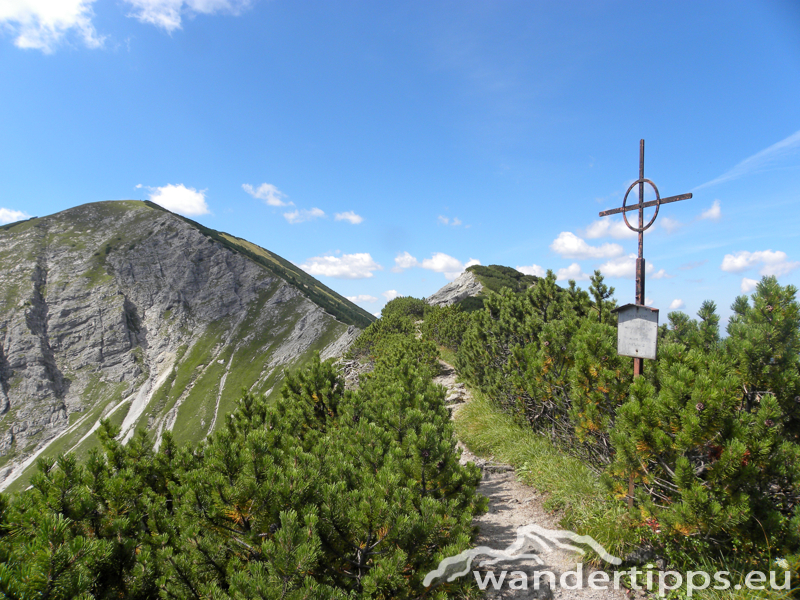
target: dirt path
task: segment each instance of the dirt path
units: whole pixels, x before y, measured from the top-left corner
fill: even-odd
[[[528,558],[501,559],[492,565],[477,566],[491,554],[483,551],[472,565],[484,580],[492,574],[497,582],[502,576],[503,569],[508,573],[497,590],[490,579],[487,583],[485,598],[619,600],[631,598],[627,591],[608,589],[592,589],[588,584],[590,570],[582,568],[581,589],[565,589],[561,584],[561,574],[575,571],[581,555],[555,545],[572,542],[567,538],[548,534],[559,530],[558,516],[543,508],[544,496],[518,480],[512,467],[476,456],[459,441],[462,452],[461,463],[473,462],[481,468],[484,474],[478,491],[489,498],[489,511],[475,520],[480,532],[475,547],[486,547],[513,555],[525,554]],[[448,390],[446,402],[453,416],[470,400],[469,390],[461,383],[457,383],[455,370],[449,365],[441,361],[442,373],[433,380]],[[566,576],[565,583],[570,587],[577,584],[576,575]],[[528,589],[521,589],[523,578],[514,571],[523,573]],[[534,589],[538,570],[540,574],[540,589]],[[555,577],[555,586],[552,579],[544,572],[552,572]],[[517,581],[513,584],[519,589],[512,589],[512,579]],[[528,526],[524,532],[519,529]],[[474,576],[471,571],[467,576]]]

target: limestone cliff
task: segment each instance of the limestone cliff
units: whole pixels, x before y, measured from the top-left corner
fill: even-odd
[[[447,284],[426,299],[427,303],[433,306],[447,306],[461,301],[468,297],[477,296],[483,290],[483,286],[471,271],[465,271],[453,281]]]
[[[221,423],[243,389],[271,394],[279,387],[284,368],[302,365],[315,350],[329,356],[341,350],[373,317],[275,254],[238,238],[208,229],[147,202],[123,201],[88,204],[44,218],[33,219],[0,228],[0,411],[0,489],[24,483],[36,456],[70,451],[85,454],[96,442],[93,435],[102,417],[121,425],[123,438],[128,439],[137,428],[146,428],[158,436],[171,429],[179,442],[200,440]]]

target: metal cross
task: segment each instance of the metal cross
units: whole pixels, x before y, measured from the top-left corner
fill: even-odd
[[[638,233],[638,255],[636,265],[636,283],[635,304],[645,306],[645,261],[643,257],[643,234],[654,222],[658,214],[660,205],[692,198],[692,193],[673,196],[662,199],[656,186],[651,180],[644,178],[644,142],[643,138],[640,142],[640,154],[639,179],[631,184],[626,192],[621,208],[600,212],[600,217],[621,213],[627,227]],[[634,496],[635,474],[633,471],[629,476],[627,501],[629,509],[633,509]],[[639,204],[626,206],[627,198],[633,187],[638,185],[639,191]],[[644,188],[645,182],[652,187],[657,198],[653,201],[644,203]],[[631,226],[625,213],[634,210],[639,210],[638,227]],[[634,377],[640,376],[643,372],[644,359],[634,357]],[[655,205],[655,212],[648,223],[644,225],[644,209]]]
[[[643,234],[654,222],[658,214],[660,205],[692,198],[691,193],[668,197],[662,199],[656,186],[651,180],[644,178],[644,141],[643,138],[640,142],[640,154],[639,179],[631,184],[626,192],[622,207],[605,211],[599,213],[600,217],[621,213],[627,227],[638,233],[638,256],[636,264],[636,281],[635,304],[644,306],[645,302],[645,261],[643,257]],[[627,198],[632,189],[638,185],[639,191],[639,203],[634,205],[626,206]],[[631,226],[625,213],[634,210],[639,210],[638,227]],[[655,192],[656,200],[644,202],[644,184],[650,185]],[[634,358],[634,376],[641,374],[643,370],[643,358]],[[644,209],[655,206],[655,212],[648,223],[644,225]]]

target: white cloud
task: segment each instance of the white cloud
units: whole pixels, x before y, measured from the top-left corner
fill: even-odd
[[[629,254],[629,255],[610,260],[600,266],[599,269],[606,277],[629,278],[631,279],[635,278],[636,264],[637,254]],[[656,271],[652,263],[646,261],[645,268],[645,274],[648,279],[655,279],[670,278],[674,276],[668,274],[663,268]]]
[[[645,306],[652,306],[654,302],[654,300],[646,297],[645,300]]]
[[[471,258],[464,266],[465,269],[471,266],[477,265],[481,265],[480,260]]]
[[[419,266],[419,263],[416,258],[412,256],[409,252],[406,251],[401,254],[395,257],[395,267],[391,268],[393,272],[402,272],[403,270],[417,266]]]
[[[437,221],[441,224],[446,225],[450,225],[456,227],[462,225],[463,223],[459,218],[455,217],[451,219],[442,215],[437,216]],[[470,226],[465,226],[468,227]]]
[[[721,216],[721,205],[720,201],[716,198],[710,208],[702,212],[699,219],[706,219],[710,220],[715,221],[719,220]]]
[[[151,201],[171,211],[187,216],[195,216],[209,214],[210,212],[205,199],[205,194],[206,190],[197,190],[193,188],[188,188],[181,184],[176,185],[170,184],[160,187],[153,188],[139,184],[136,188],[145,188],[150,191],[149,198]]]
[[[365,294],[362,294],[354,296],[345,296],[350,301],[356,303],[373,303],[379,299],[377,297]]]
[[[431,258],[423,260],[419,265],[423,268],[436,272],[443,273],[447,280],[452,280],[459,276],[467,267],[481,263],[475,259],[471,259],[465,264],[453,257],[443,253],[439,252],[433,254]]]
[[[615,239],[629,239],[637,237],[637,233],[628,228],[622,219],[614,220],[606,218],[595,221],[585,229],[584,234],[587,239],[595,239],[609,236]]]
[[[693,191],[735,179],[765,170],[771,165],[782,158],[795,154],[800,147],[800,131],[797,132],[748,158],[742,161],[730,170],[718,177],[695,188]]]
[[[300,267],[311,275],[322,275],[335,278],[354,279],[369,278],[373,277],[372,271],[383,269],[380,265],[374,261],[369,253],[358,253],[354,254],[344,254],[340,257],[334,256],[320,256],[307,259]]]
[[[669,234],[670,234],[682,227],[684,225],[679,221],[665,216],[660,219],[660,224],[663,229]]]
[[[444,253],[438,252],[433,254],[431,258],[424,259],[421,264],[422,268],[428,269],[436,272],[445,273],[447,278],[451,278],[448,274],[454,274],[452,278],[454,278],[463,271],[463,263],[457,259]]]
[[[7,0],[0,3],[0,24],[4,24],[16,37],[14,44],[20,48],[37,49],[47,53],[52,53],[68,33],[75,33],[87,47],[97,48],[103,45],[104,37],[98,35],[92,23],[93,12],[92,5],[95,0]]]
[[[670,303],[669,308],[671,310],[677,310],[684,307],[685,305],[684,301],[681,299],[675,299]]]
[[[757,288],[758,280],[747,278],[746,277],[742,279],[741,286],[741,291],[746,294],[752,292]]]
[[[382,293],[382,295],[387,299],[385,300],[390,301],[396,298],[400,295],[396,290],[388,290]]]
[[[395,257],[395,265],[392,269],[393,272],[401,272],[406,269],[414,267],[419,267],[441,273],[443,273],[448,280],[452,280],[459,276],[469,266],[481,264],[479,260],[470,258],[470,260],[464,263],[457,259],[444,253],[438,252],[434,253],[431,257],[420,262],[416,258],[406,251],[400,254]]]
[[[31,216],[22,211],[4,208],[0,208],[0,225],[3,225],[27,219],[29,219]]]
[[[98,34],[92,21],[94,14],[92,6],[96,0],[2,0],[0,4],[0,23],[15,36],[14,44],[20,48],[37,49],[50,54],[69,35],[74,35],[88,48],[97,48],[103,45],[105,37]],[[253,0],[124,0],[131,9],[129,16],[164,29],[168,32],[181,28],[182,17],[188,15],[221,13],[238,14],[251,5]]]
[[[795,262],[789,261],[785,252],[779,251],[766,250],[753,252],[743,251],[725,255],[720,268],[724,271],[734,273],[738,273],[760,266],[759,274],[763,275],[773,275],[778,276],[786,274],[800,267],[800,262]]]
[[[343,213],[335,213],[335,220],[338,221],[344,220],[348,221],[352,224],[360,224],[364,218],[352,211],[348,211]]]
[[[559,269],[556,274],[558,281],[564,281],[572,279],[578,281],[583,281],[591,279],[587,274],[582,272],[580,265],[577,263],[573,263],[568,267]]]
[[[251,4],[251,0],[125,0],[132,8],[133,12],[127,15],[135,18],[141,22],[150,24],[165,29],[168,33],[181,28],[183,15],[204,14],[210,15],[219,12],[237,15]]]
[[[623,247],[618,244],[612,243],[606,243],[600,246],[592,246],[571,232],[561,232],[549,247],[563,258],[583,259],[592,258],[608,258],[623,255]]]
[[[290,224],[295,224],[311,220],[325,216],[325,212],[318,208],[313,208],[309,210],[300,209],[290,212],[283,213],[283,215]]]
[[[674,276],[668,274],[663,268],[654,273],[650,273],[653,269],[650,264],[646,264],[645,271],[646,269],[646,275],[649,274],[649,279],[666,279],[674,277]]]
[[[278,207],[293,205],[291,201],[284,200],[287,196],[275,186],[267,183],[262,183],[259,187],[254,189],[253,185],[247,184],[242,184],[242,188],[250,195],[255,198],[263,201],[268,205]]]
[[[529,266],[519,266],[515,267],[517,271],[527,275],[533,275],[539,277],[546,277],[546,271],[543,267],[533,264]]]

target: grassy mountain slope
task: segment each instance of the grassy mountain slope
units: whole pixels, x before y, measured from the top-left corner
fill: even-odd
[[[532,275],[526,275],[510,267],[498,265],[483,266],[479,265],[474,265],[465,269],[474,275],[477,280],[482,284],[483,290],[476,296],[470,296],[458,302],[465,311],[471,312],[483,308],[483,300],[486,295],[486,290],[498,292],[505,286],[517,292],[521,292],[536,283],[539,278]]]
[[[228,234],[217,232],[146,202],[124,201],[88,204],[53,215],[4,226],[0,231],[0,414],[0,487],[25,485],[36,455],[51,456],[71,450],[82,456],[98,443],[94,434],[100,419],[106,417],[122,427],[126,440],[138,429],[148,429],[158,439],[164,430],[172,430],[178,441],[198,441],[220,425],[244,388],[269,395],[279,387],[285,368],[294,369],[306,364],[315,351],[334,354],[374,318],[276,254]]]

